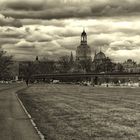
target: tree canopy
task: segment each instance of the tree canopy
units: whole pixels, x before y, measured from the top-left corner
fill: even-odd
[[[5,51],[1,50],[0,51],[0,79],[3,80],[1,79],[6,79],[10,77],[11,73],[10,72],[10,65],[14,62],[12,60],[12,56],[8,56]]]

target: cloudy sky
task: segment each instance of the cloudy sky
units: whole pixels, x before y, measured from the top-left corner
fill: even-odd
[[[80,44],[80,35],[84,27],[88,35],[88,43],[92,50],[92,56],[94,56],[94,51],[98,52],[102,47],[102,51],[114,61],[124,61],[129,58],[135,59],[139,64],[140,62],[140,0],[0,0],[0,45],[2,49],[6,50],[8,54],[12,54],[16,60],[34,60],[37,55],[40,57],[57,58],[63,55],[70,55],[71,51],[75,54],[76,47]]]

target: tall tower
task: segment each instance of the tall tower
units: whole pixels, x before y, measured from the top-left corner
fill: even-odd
[[[83,44],[87,45],[87,35],[85,31],[84,29],[81,35],[81,44]]]
[[[81,44],[77,47],[76,54],[76,60],[78,61],[82,61],[80,60],[84,61],[83,60],[85,61],[88,60],[92,60],[91,55],[91,50],[89,45],[88,47],[87,40],[87,34],[84,29],[83,32],[81,34]]]

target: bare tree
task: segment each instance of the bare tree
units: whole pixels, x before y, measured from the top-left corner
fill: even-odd
[[[71,67],[70,62],[70,57],[66,55],[65,56],[61,56],[58,61],[58,62],[60,66],[60,72],[68,72],[69,71]]]

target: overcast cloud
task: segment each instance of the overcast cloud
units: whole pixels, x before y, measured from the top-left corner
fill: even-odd
[[[84,26],[88,35],[88,43],[92,50],[92,55],[94,57],[95,49],[97,53],[101,48],[107,56],[111,57],[112,60],[117,61],[124,61],[130,57],[140,63],[140,59],[139,55],[140,51],[140,0],[0,0],[0,46],[10,54],[12,54],[16,60],[34,60],[37,54],[40,57],[56,58],[62,55],[70,55],[71,51],[75,54],[76,47],[80,44],[80,35]]]

